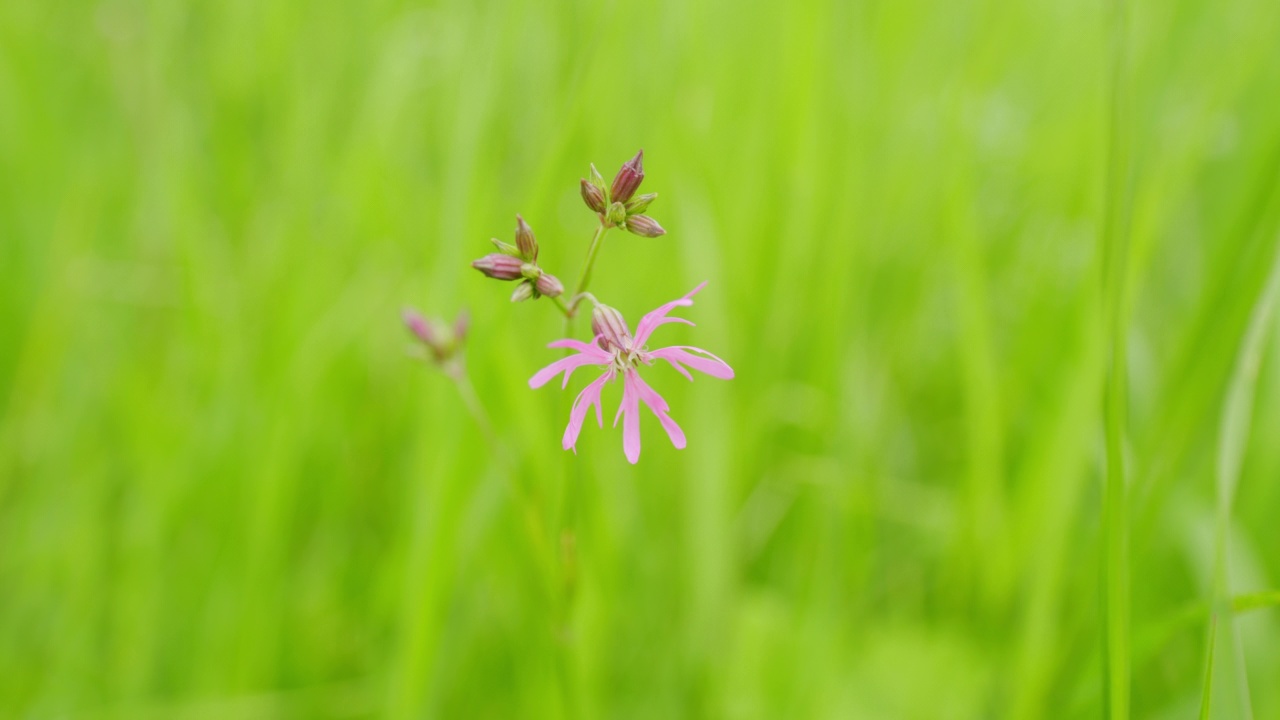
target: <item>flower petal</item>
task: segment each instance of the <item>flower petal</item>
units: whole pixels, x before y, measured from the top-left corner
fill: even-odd
[[[676,318],[666,319],[667,314],[677,307],[689,306],[693,304],[692,297],[698,293],[707,283],[704,281],[680,299],[669,302],[645,315],[638,324],[634,340],[634,347],[643,347],[655,328],[667,322],[682,322],[692,325],[689,321]]]
[[[641,445],[641,438],[639,424],[639,390],[637,386],[638,376],[634,370],[629,370],[624,381],[624,390],[621,410],[623,414],[623,445],[624,453],[631,464],[637,464],[640,455]]]
[[[601,392],[605,383],[612,377],[612,373],[606,372],[582,390],[575,399],[571,412],[570,419],[562,439],[562,449],[572,449],[576,452],[576,443],[583,425],[587,412],[593,404],[596,408],[597,418],[601,425]]]
[[[584,352],[563,358],[554,362],[540,370],[529,380],[529,387],[536,389],[545,384],[556,375],[561,373],[565,374],[562,388],[567,385],[569,378],[574,370],[584,365],[605,365],[609,363],[607,359],[603,361],[596,355]]]
[[[734,371],[722,360],[713,354],[702,349],[690,346],[670,346],[649,352],[650,357],[666,360],[688,377],[692,379],[687,372],[680,366],[682,364],[716,378],[728,380],[734,378]],[[703,355],[708,357],[699,357]]]
[[[640,400],[646,404],[659,420],[676,449],[684,449],[686,445],[686,439],[682,430],[676,422],[668,415],[669,407],[665,400],[641,379],[638,374],[634,374]]]
[[[599,347],[595,341],[599,339],[598,335],[591,343],[587,343],[574,339],[567,338],[554,341],[548,344],[548,348],[567,348],[574,349],[582,353],[592,355],[599,358],[602,364],[610,362],[610,355]]]

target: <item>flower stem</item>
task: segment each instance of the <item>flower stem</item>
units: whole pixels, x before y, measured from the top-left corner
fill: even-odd
[[[607,229],[606,225],[602,221],[598,226],[593,237],[574,293],[570,310],[569,321],[576,311],[577,306],[588,287],[598,252],[601,245],[601,241]],[[571,322],[566,322],[566,330],[571,329]]]
[[[559,308],[566,318],[572,317],[572,311],[558,296],[550,298],[557,307]]]

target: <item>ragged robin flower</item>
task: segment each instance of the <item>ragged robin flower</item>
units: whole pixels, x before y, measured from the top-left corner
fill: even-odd
[[[593,365],[603,368],[604,372],[576,396],[562,441],[563,449],[574,449],[588,411],[594,405],[599,427],[603,425],[601,395],[604,385],[621,377],[623,383],[623,397],[614,421],[623,420],[623,448],[629,463],[637,463],[640,453],[639,405],[643,402],[655,415],[677,450],[686,447],[686,439],[682,430],[670,416],[668,403],[639,376],[640,367],[652,365],[654,360],[665,360],[692,382],[691,368],[720,379],[732,379],[735,373],[726,363],[705,350],[688,346],[674,346],[649,350],[646,344],[655,329],[664,324],[675,322],[693,325],[689,320],[667,316],[677,307],[692,306],[694,297],[705,285],[705,281],[683,297],[665,304],[644,316],[640,321],[633,336],[619,311],[604,305],[597,305],[593,315],[594,342],[586,343],[573,339],[562,339],[551,343],[548,347],[574,349],[577,353],[552,363],[535,374],[529,381],[530,387],[537,389],[559,374],[564,373],[562,388],[566,387],[573,371],[582,366]]]

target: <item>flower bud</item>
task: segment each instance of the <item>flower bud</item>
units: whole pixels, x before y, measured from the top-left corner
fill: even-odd
[[[402,312],[402,319],[406,326],[415,337],[424,344],[432,348],[436,347],[440,339],[435,329],[427,319],[411,308],[405,308]]]
[[[536,261],[539,249],[531,227],[525,221],[520,215],[517,215],[517,225],[515,233],[516,245],[520,254],[525,260]]]
[[[510,299],[513,303],[526,301],[534,297],[535,290],[533,284],[527,280],[518,284]]]
[[[624,205],[628,214],[640,214],[645,212],[649,206],[657,197],[657,193],[648,193],[633,199]]]
[[[622,225],[626,219],[626,211],[624,205],[619,202],[614,202],[609,206],[606,217],[606,221],[611,225]]]
[[[600,190],[602,194],[607,194],[607,186],[603,177],[593,163],[589,165],[589,175],[588,179],[591,184]]]
[[[598,345],[603,349],[608,351],[628,349],[630,343],[630,336],[628,327],[620,312],[609,306],[598,303],[592,311],[592,330],[595,336],[599,336]]]
[[[596,213],[604,213],[606,208],[605,198],[602,190],[586,180],[587,179],[581,179],[581,194],[585,204]]]
[[[460,350],[466,335],[467,316],[465,312],[460,313],[452,328],[435,321],[429,320],[411,308],[405,308],[401,314],[407,328],[426,348],[435,362],[442,363],[448,360]]]
[[[454,343],[460,345],[464,343],[466,338],[469,327],[469,313],[465,310],[461,310],[457,316],[453,324],[452,330]]]
[[[502,254],[515,257],[519,257],[520,253],[518,248],[515,246],[501,241],[493,237],[491,241],[497,250]]]
[[[564,285],[556,278],[549,274],[543,273],[536,279],[535,284],[536,289],[539,293],[548,297],[556,297],[564,293]]]
[[[664,235],[666,231],[652,218],[646,215],[632,215],[626,219],[626,229],[634,234],[644,237],[652,238]]]
[[[521,270],[523,263],[519,258],[503,254],[490,254],[472,262],[472,267],[480,271],[488,277],[500,280],[514,280],[522,277]]]
[[[542,275],[542,270],[537,265],[530,263],[526,263],[521,266],[520,273],[522,277],[528,280],[535,281]]]
[[[644,176],[642,163],[643,149],[636,156],[623,165],[614,179],[610,192],[610,198],[613,202],[626,203],[632,196],[643,180]]]

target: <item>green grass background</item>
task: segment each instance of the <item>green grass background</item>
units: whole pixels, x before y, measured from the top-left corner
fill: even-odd
[[[9,0],[0,4],[0,716],[18,718],[1100,718],[1121,668],[1104,664],[1104,389],[1115,336],[1125,349],[1122,436],[1131,603],[1117,606],[1130,634],[1110,641],[1129,668],[1133,717],[1187,718],[1202,704],[1218,535],[1227,539],[1228,596],[1280,587],[1280,334],[1260,303],[1280,239],[1280,7],[1273,0],[708,2],[369,2]],[[576,189],[590,161],[609,175],[641,146],[663,239],[608,235],[592,288],[631,319],[709,279],[685,326],[662,327],[654,343],[706,346],[734,365],[736,380],[686,382],[664,365],[647,374],[690,437],[677,453],[647,415],[640,465],[625,463],[619,430],[586,428],[576,458],[558,447],[572,392],[527,389],[526,378],[553,358],[562,323],[548,302],[507,304],[509,289],[467,268],[522,212],[538,233],[547,270],[574,279],[594,224]],[[1215,718],[1280,717],[1280,612],[1265,607],[1219,623],[1211,711]],[[408,359],[398,312],[407,303],[442,317],[470,308],[469,372],[506,451],[494,451],[446,377]],[[1256,386],[1240,351],[1253,316],[1260,317]],[[1238,485],[1229,518],[1215,521],[1217,488]],[[1245,410],[1227,414],[1228,387],[1239,387]],[[576,551],[559,551],[566,523]]]

